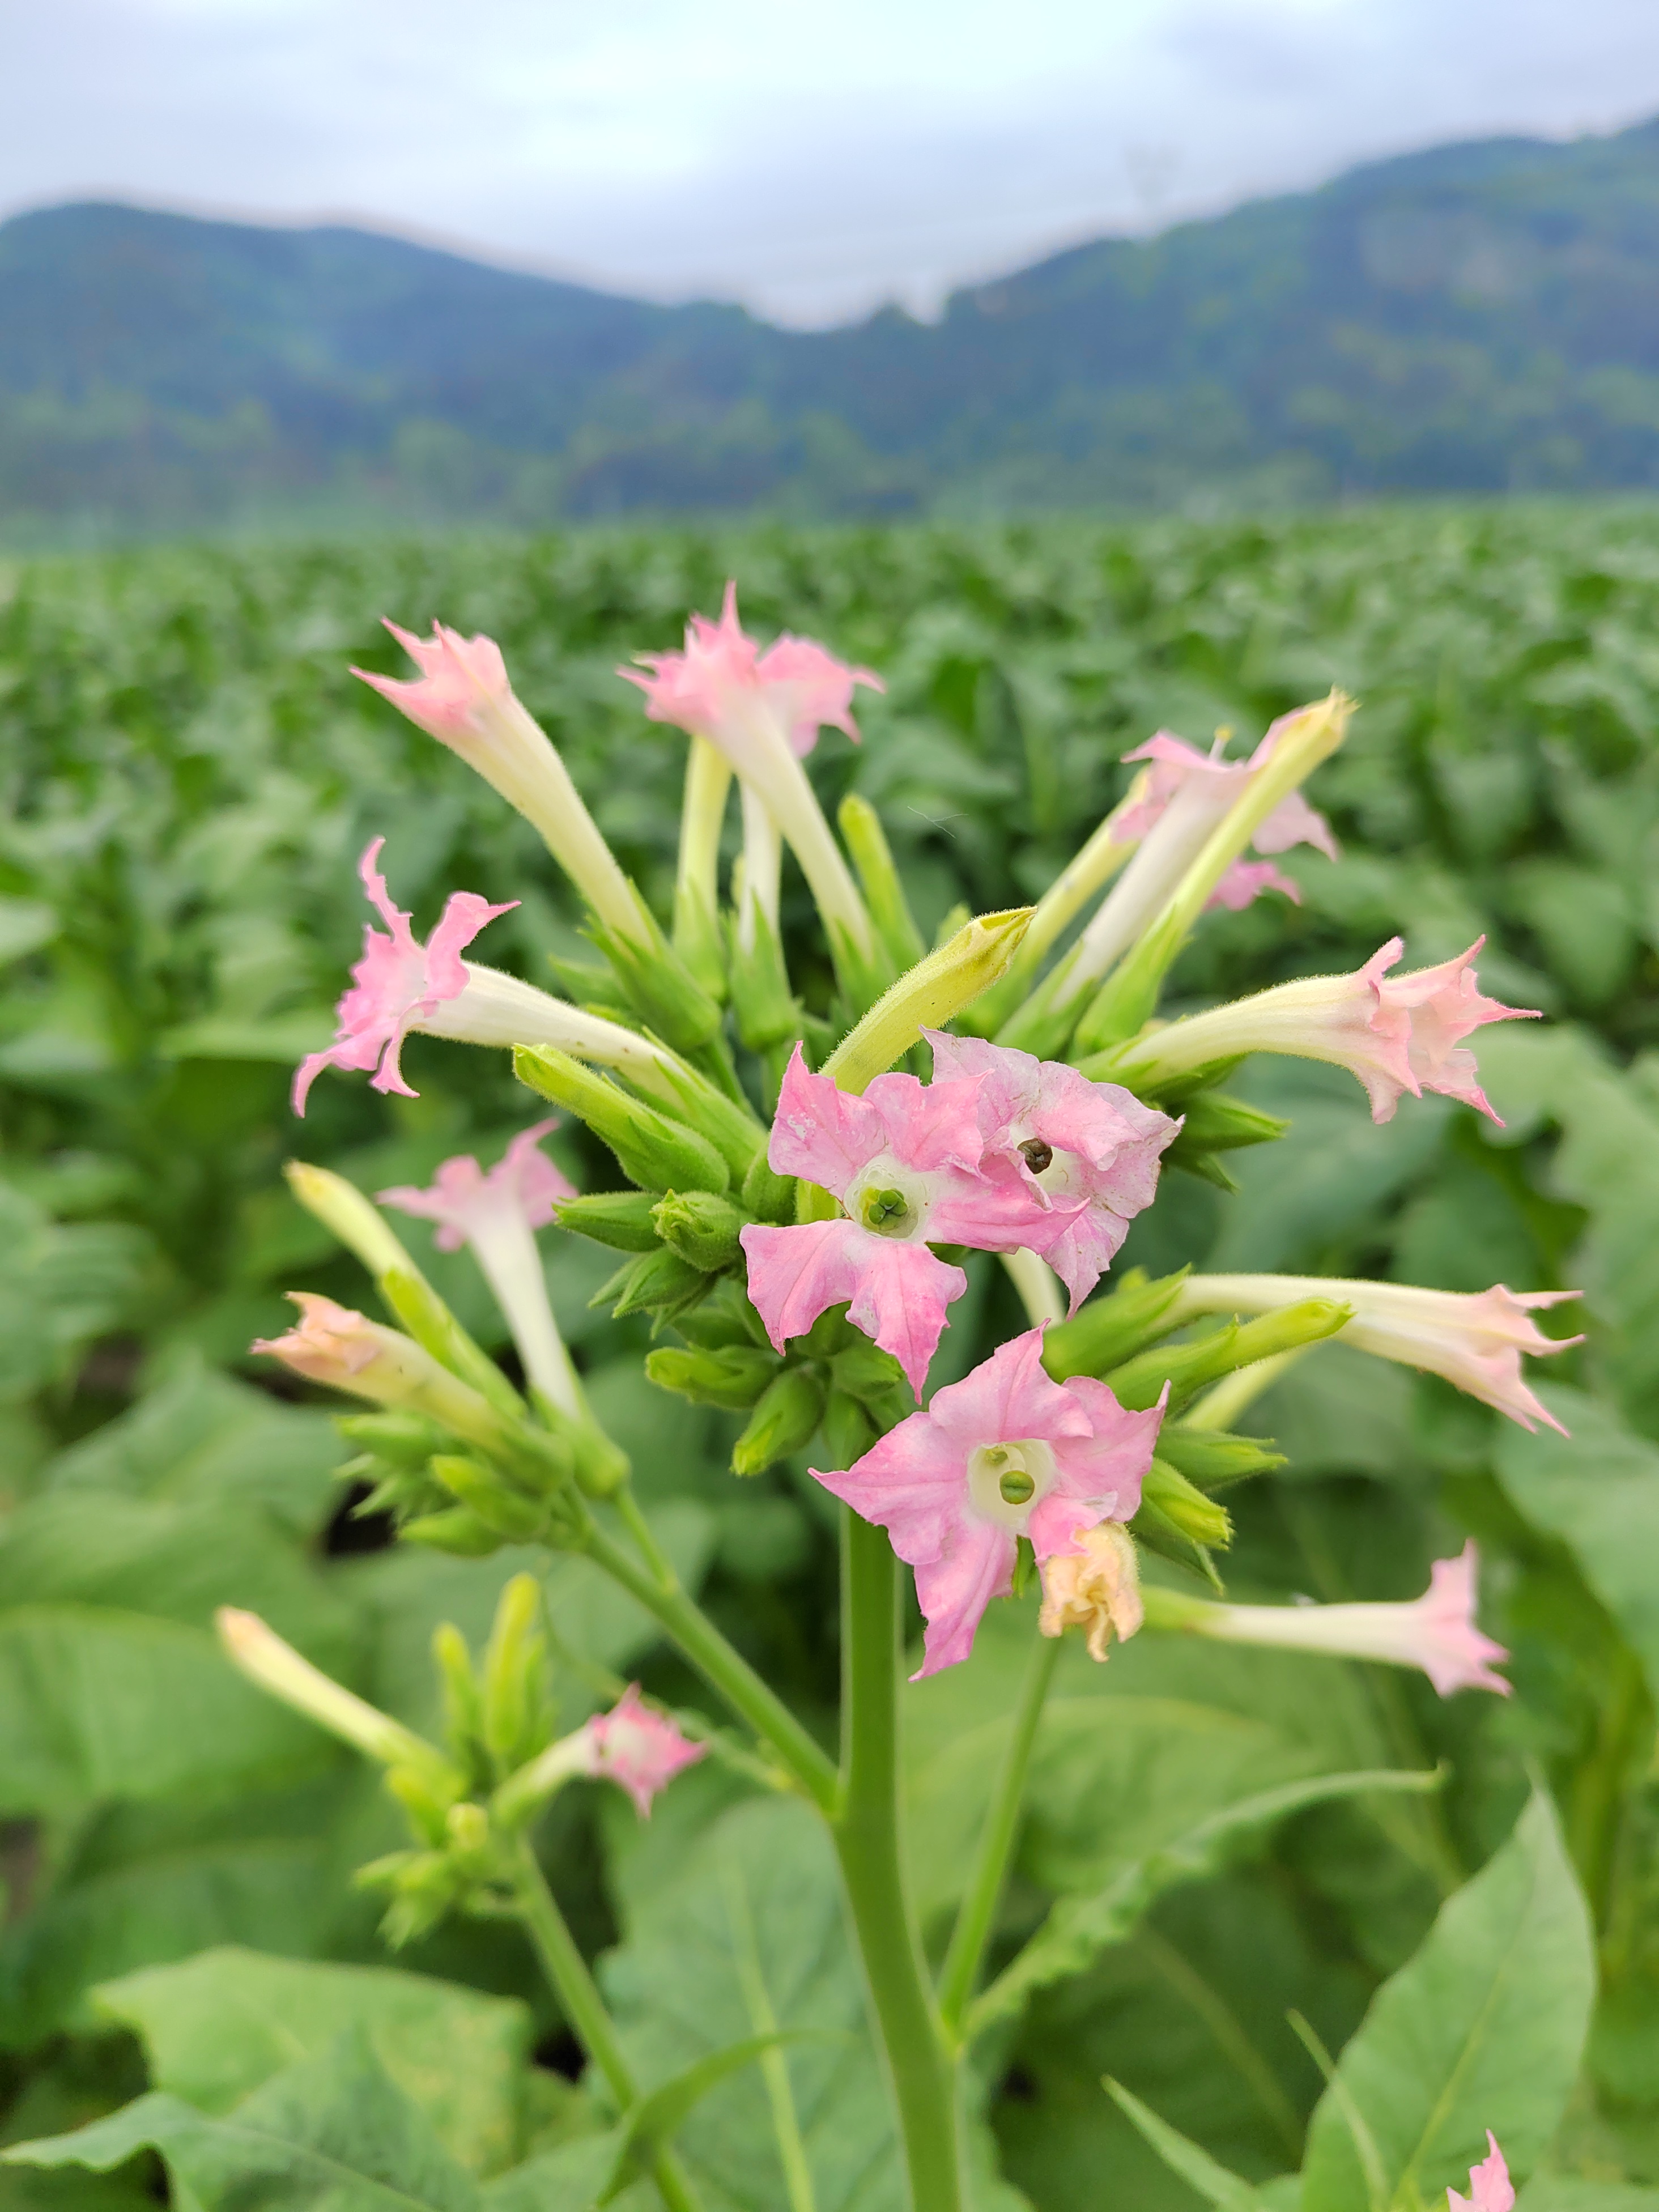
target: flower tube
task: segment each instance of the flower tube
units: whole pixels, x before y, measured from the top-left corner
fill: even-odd
[[[918,1599],[927,1623],[921,1678],[967,1658],[988,1602],[1010,1592],[1018,1538],[1026,1538],[1042,1563],[1080,1552],[1085,1532],[1103,1521],[1125,1521],[1139,1508],[1141,1481],[1151,1464],[1163,1407],[1127,1412],[1103,1382],[1081,1377],[1057,1385],[1042,1370],[1042,1329],[1037,1328],[1008,1341],[963,1381],[938,1390],[928,1408],[901,1422],[845,1471],[811,1470],[815,1479],[866,1520],[887,1528],[896,1554],[915,1568]]]
[[[457,1378],[411,1339],[317,1293],[288,1293],[301,1312],[301,1322],[275,1340],[254,1340],[250,1351],[277,1358],[289,1370],[313,1382],[385,1407],[405,1407],[426,1413],[461,1437],[495,1452],[507,1441],[501,1420],[481,1395]]]
[[[1370,1660],[1423,1670],[1443,1698],[1462,1688],[1478,1688],[1508,1696],[1511,1686],[1492,1666],[1510,1655],[1474,1626],[1476,1548],[1471,1540],[1458,1557],[1434,1563],[1429,1590],[1410,1603],[1371,1602],[1276,1606],[1217,1604],[1160,1588],[1143,1591],[1146,1623],[1149,1627],[1194,1633],[1227,1642]]]
[[[435,1241],[441,1250],[453,1251],[465,1243],[471,1249],[506,1317],[531,1384],[558,1409],[575,1419],[583,1413],[580,1387],[553,1316],[534,1231],[553,1221],[557,1201],[577,1195],[574,1188],[539,1149],[539,1140],[557,1124],[550,1117],[519,1133],[487,1175],[471,1155],[453,1157],[440,1164],[430,1188],[398,1187],[379,1193],[380,1202],[439,1224]]]
[[[798,858],[840,959],[850,955],[863,971],[880,971],[883,963],[872,923],[800,764],[825,724],[859,736],[849,708],[854,685],[884,688],[872,672],[842,664],[814,641],[784,635],[763,653],[740,628],[734,583],[728,583],[719,623],[695,615],[687,627],[684,651],[639,656],[648,673],[624,668],[617,672],[644,691],[649,718],[675,725],[710,743],[723,754],[745,787],[756,793]],[[763,903],[768,892],[764,883],[750,887]]]
[[[226,1654],[240,1672],[261,1688],[370,1757],[387,1765],[432,1769],[444,1766],[440,1753],[410,1729],[324,1674],[253,1613],[222,1606],[214,1615],[216,1631]]]
[[[1130,1084],[1156,1085],[1213,1063],[1260,1050],[1321,1060],[1348,1069],[1364,1085],[1376,1122],[1391,1120],[1401,1095],[1434,1091],[1467,1103],[1502,1126],[1480,1085],[1475,1054],[1462,1041],[1482,1025],[1500,1020],[1537,1018],[1535,1010],[1512,1009],[1480,994],[1472,964],[1486,942],[1482,937],[1455,959],[1394,978],[1388,973],[1402,957],[1403,941],[1395,936],[1353,974],[1304,978],[1159,1028],[1121,1051],[1087,1063],[1091,1072],[1111,1070]]]
[[[1337,1333],[1340,1340],[1379,1357],[1436,1373],[1532,1431],[1539,1422],[1567,1433],[1523,1381],[1520,1358],[1556,1354],[1581,1340],[1547,1338],[1528,1316],[1579,1296],[1576,1290],[1515,1294],[1500,1284],[1476,1295],[1357,1279],[1242,1274],[1188,1277],[1170,1311],[1176,1322],[1202,1314],[1264,1313],[1310,1298],[1338,1299],[1352,1307],[1354,1317]]]
[[[640,939],[642,912],[638,896],[595,824],[556,748],[511,689],[500,647],[488,636],[465,637],[436,622],[430,640],[422,640],[387,620],[385,625],[421,670],[418,678],[404,682],[357,668],[352,671],[423,730],[457,753],[537,829],[553,855],[603,923],[625,939]]]

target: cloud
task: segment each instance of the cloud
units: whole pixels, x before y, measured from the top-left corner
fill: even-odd
[[[656,297],[729,296],[792,320],[832,320],[894,297],[926,307],[948,289],[1104,230],[1138,227],[1319,181],[1352,161],[1460,137],[1611,127],[1659,110],[1659,9],[1632,0],[1048,0],[1014,11],[1002,0],[846,0],[832,13],[798,0],[57,0],[13,16],[0,102],[0,210],[99,194],[291,221],[344,215]]]

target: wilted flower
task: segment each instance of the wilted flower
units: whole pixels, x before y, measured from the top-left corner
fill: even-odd
[[[1470,2194],[1467,2198],[1454,2190],[1448,2189],[1448,2212],[1512,2212],[1516,2200],[1505,2160],[1492,2130],[1487,2131],[1489,2155],[1470,2171]]]
[[[1085,1628],[1091,1657],[1105,1662],[1113,1635],[1124,1642],[1138,1632],[1144,1620],[1138,1559],[1133,1538],[1119,1521],[1108,1520],[1080,1534],[1076,1552],[1052,1557],[1043,1564],[1039,1629],[1045,1637],[1059,1638],[1069,1626]]]
[[[1120,1054],[1117,1065],[1127,1078],[1166,1078],[1240,1054],[1261,1050],[1322,1060],[1347,1068],[1364,1085],[1376,1122],[1389,1121],[1403,1092],[1419,1097],[1425,1089],[1451,1097],[1498,1121],[1479,1084],[1475,1054],[1462,1041],[1482,1024],[1504,1019],[1534,1018],[1534,1010],[1512,1009],[1480,995],[1471,964],[1485,944],[1484,937],[1452,961],[1390,979],[1386,972],[1403,957],[1403,941],[1395,937],[1353,974],[1300,979],[1155,1030]]]
[[[1085,1532],[1102,1521],[1125,1521],[1139,1506],[1141,1480],[1151,1463],[1163,1408],[1127,1412],[1104,1384],[1087,1377],[1055,1384],[1041,1367],[1042,1331],[1038,1328],[1010,1340],[963,1381],[938,1390],[928,1409],[908,1416],[846,1471],[811,1471],[817,1480],[866,1520],[887,1528],[896,1553],[915,1569],[918,1599],[927,1624],[922,1676],[967,1658],[988,1602],[1010,1591],[1018,1537],[1028,1538],[1039,1562],[1079,1552]]]
[[[1172,1312],[1181,1319],[1201,1313],[1267,1312],[1312,1297],[1338,1299],[1352,1306],[1354,1316],[1340,1332],[1341,1339],[1370,1353],[1436,1373],[1531,1430],[1540,1422],[1566,1433],[1523,1381],[1521,1355],[1549,1356],[1581,1340],[1548,1339],[1528,1317],[1531,1310],[1549,1308],[1580,1295],[1576,1290],[1516,1294],[1500,1284],[1476,1295],[1365,1280],[1266,1274],[1190,1277],[1182,1284]]]
[[[495,906],[472,892],[453,892],[425,946],[413,937],[410,915],[394,907],[376,865],[385,841],[378,836],[364,849],[358,872],[367,896],[388,927],[386,935],[366,925],[363,955],[352,969],[353,984],[337,1004],[336,1036],[326,1048],[307,1056],[295,1073],[292,1109],[302,1116],[311,1085],[324,1066],[375,1071],[371,1087],[410,1097],[416,1095],[403,1078],[398,1059],[404,1037],[445,1001],[458,998],[467,986],[467,970],[459,953],[490,921],[512,909],[517,901]]]
[[[1160,1156],[1179,1131],[1180,1122],[1145,1104],[1120,1085],[1092,1082],[1068,1066],[974,1038],[923,1030],[933,1051],[935,1081],[977,1080],[981,1085],[981,1125],[986,1137],[982,1159],[1006,1165],[1050,1212],[1041,1231],[1026,1239],[1067,1285],[1073,1310],[1089,1294],[1121,1248],[1131,1221],[1156,1195]]]
[[[1421,1668],[1443,1698],[1462,1688],[1480,1688],[1508,1696],[1511,1686],[1490,1665],[1510,1656],[1474,1626],[1476,1552],[1472,1540],[1457,1557],[1433,1564],[1430,1588],[1420,1599],[1408,1603],[1374,1602],[1276,1606],[1215,1604],[1164,1590],[1146,1594],[1147,1616],[1154,1626],[1182,1629],[1223,1641],[1358,1658]]]
[[[610,1779],[629,1793],[641,1817],[648,1817],[654,1796],[679,1772],[707,1756],[709,1746],[685,1738],[672,1721],[643,1704],[637,1685],[630,1685],[617,1705],[608,1713],[591,1719],[581,1732],[587,1741],[583,1771],[592,1777]]]
[[[554,1321],[533,1232],[554,1220],[556,1202],[577,1195],[574,1188],[539,1148],[539,1140],[556,1125],[550,1117],[512,1139],[502,1158],[486,1174],[474,1156],[457,1156],[441,1164],[429,1189],[398,1186],[378,1194],[381,1203],[439,1224],[435,1241],[442,1250],[455,1251],[464,1242],[471,1246],[512,1328],[532,1383],[564,1412],[576,1413],[580,1400],[573,1370]]]
[[[808,1071],[798,1046],[784,1077],[767,1158],[776,1173],[806,1177],[841,1200],[846,1218],[785,1227],[748,1225],[741,1231],[750,1297],[778,1350],[833,1305],[850,1301],[848,1319],[898,1359],[919,1393],[945,1322],[946,1307],[966,1289],[966,1276],[928,1249],[928,1240],[995,1249],[1026,1245],[1051,1229],[1049,1209],[1021,1175],[1002,1163],[983,1174],[979,1081],[924,1085],[907,1074],[883,1073],[859,1097]]]

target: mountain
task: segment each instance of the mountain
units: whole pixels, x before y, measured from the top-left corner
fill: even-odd
[[[99,204],[52,208],[0,223],[0,530],[9,534],[369,516],[507,520],[765,508],[805,517],[1085,504],[1121,507],[1399,494],[1659,488],[1659,123],[1564,144],[1505,137],[1361,167],[1318,191],[1263,201],[1143,240],[1106,239],[954,295],[933,325],[891,309],[838,331],[783,331],[727,305],[652,306],[345,228],[268,229]]]

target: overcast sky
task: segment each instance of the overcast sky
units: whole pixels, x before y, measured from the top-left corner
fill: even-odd
[[[1138,229],[1323,179],[1355,161],[1462,137],[1609,130],[1659,112],[1659,0],[0,0],[0,211],[96,196],[265,219],[351,219],[659,299],[717,295],[794,322],[839,320],[892,298],[928,313],[951,284],[989,276],[1106,230]]]

